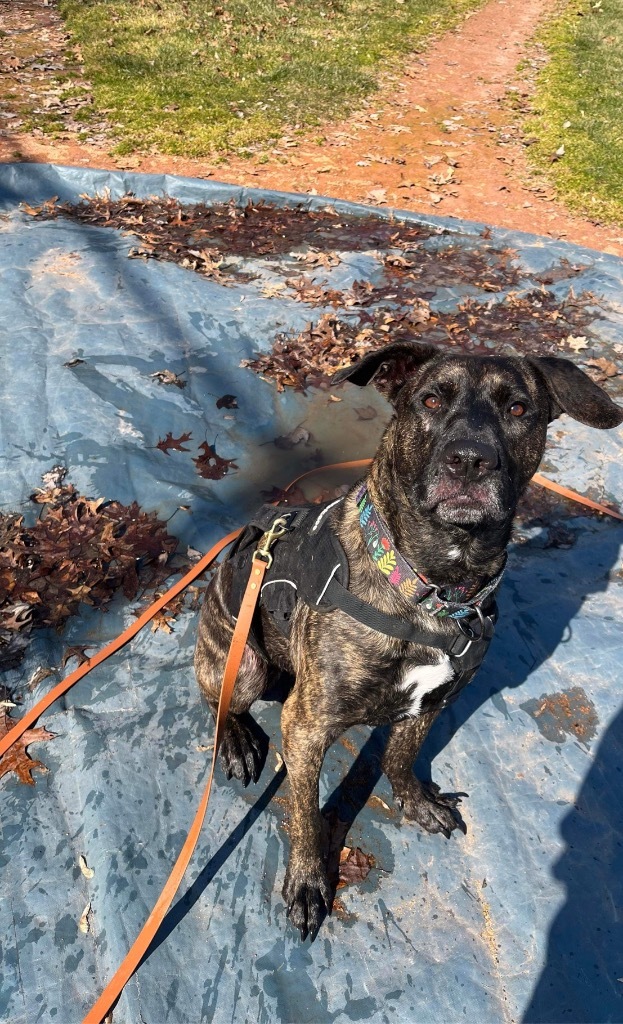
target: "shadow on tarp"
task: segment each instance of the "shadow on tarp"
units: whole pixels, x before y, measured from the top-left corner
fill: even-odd
[[[267,807],[280,788],[286,776],[286,768],[282,766],[269,783],[262,794],[232,831],[228,838],[211,857],[192,884],[169,910],[140,963],[145,962],[169,936],[195,905],[217,873],[224,865],[232,853],[241,842]]]
[[[594,760],[570,812],[562,821],[561,832],[566,848],[553,869],[554,876],[566,887],[566,902],[553,921],[548,938],[547,960],[524,1015],[522,1024],[559,1024],[564,1021],[617,1024],[623,1021],[623,833],[622,826],[623,790],[623,714],[622,710],[609,726],[596,751]]]
[[[562,821],[561,834],[567,849],[554,868],[554,876],[566,885],[566,901],[551,927],[545,966],[523,1020],[525,1024],[559,1024],[563,1021],[584,1022],[623,1022],[623,749],[623,710],[612,722],[599,745],[571,813]],[[561,578],[538,583],[539,594],[532,600],[529,591],[536,586],[527,576],[531,571],[530,558],[524,556],[522,569],[511,568],[514,585],[525,594],[526,613],[514,616],[502,587],[500,618],[491,652],[475,680],[434,724],[415,768],[420,778],[434,781],[432,765],[456,734],[485,702],[523,686],[528,676],[551,657],[561,643],[573,643],[572,623],[589,594],[598,594],[606,589],[609,570],[617,566],[622,528],[617,524],[601,523],[598,554],[584,558],[578,566],[574,551],[558,551],[559,569],[565,580],[564,595],[560,593]],[[388,729],[376,729],[326,807],[336,807],[340,820],[352,824],[368,800],[381,776],[380,762]],[[538,602],[548,613],[538,616]],[[469,818],[469,799],[462,805]],[[491,729],[498,725],[492,718]]]

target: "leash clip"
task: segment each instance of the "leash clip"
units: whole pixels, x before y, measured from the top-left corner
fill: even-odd
[[[265,562],[267,569],[272,565],[273,557],[270,550],[278,538],[287,532],[288,526],[288,520],[284,517],[278,517],[271,525],[270,529],[263,534],[252,557],[252,562],[261,561]]]

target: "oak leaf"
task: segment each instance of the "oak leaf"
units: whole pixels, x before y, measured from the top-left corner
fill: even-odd
[[[183,380],[172,371],[165,368],[164,370],[158,371],[149,375],[151,379],[156,379],[160,385],[172,385],[182,389],[186,387],[187,382]]]
[[[162,451],[168,455],[170,450],[189,451],[190,449],[183,447],[183,443],[191,439],[191,433],[184,433],[178,438],[173,438],[172,434],[170,431],[164,439],[160,439],[155,447]]]
[[[237,469],[239,468],[234,460],[223,458],[216,453],[215,446],[204,442],[198,446],[203,450],[204,454],[193,460],[197,468],[197,471],[202,478],[215,480],[223,478],[228,473],[230,468]]]
[[[371,869],[375,867],[376,863],[373,856],[365,853],[359,848],[354,848],[344,847],[340,852],[338,889],[342,888],[348,885],[363,881],[368,875]]]
[[[30,785],[35,784],[32,774],[33,769],[49,771],[43,763],[30,757],[26,749],[31,743],[45,741],[55,738],[55,734],[42,727],[27,730],[0,759],[0,778],[13,771],[22,783]],[[2,738],[15,727],[18,721],[13,719],[4,711],[0,711],[0,738]]]
[[[85,653],[88,645],[75,645],[67,648],[64,652],[61,661],[61,668],[65,667],[68,661],[75,657],[78,661],[78,667],[89,661],[89,657]]]

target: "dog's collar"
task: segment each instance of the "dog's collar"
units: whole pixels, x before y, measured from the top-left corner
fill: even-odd
[[[397,549],[387,525],[370,498],[367,488],[364,483],[357,493],[356,499],[362,532],[370,555],[379,570],[396,589],[415,604],[420,604],[432,615],[460,619],[473,614],[475,609],[479,609],[498,587],[503,576],[506,560],[500,572],[474,595],[468,598],[475,585],[474,581],[467,581],[457,585],[438,587],[422,574],[417,572]]]

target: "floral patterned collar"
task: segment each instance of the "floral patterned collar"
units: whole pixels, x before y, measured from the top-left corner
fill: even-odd
[[[416,604],[421,604],[431,615],[459,619],[473,614],[498,587],[502,578],[504,569],[472,597],[466,597],[474,588],[474,580],[457,585],[438,587],[411,566],[396,548],[387,525],[372,503],[366,485],[362,484],[357,494],[356,499],[362,531],[370,554],[378,569],[394,587]]]

